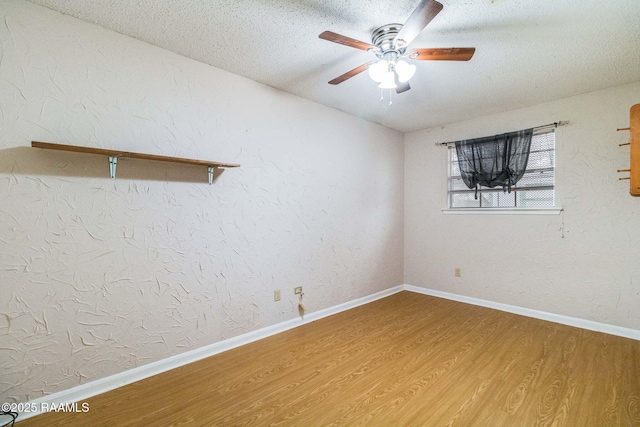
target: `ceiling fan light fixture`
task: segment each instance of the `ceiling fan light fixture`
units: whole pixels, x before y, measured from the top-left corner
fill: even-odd
[[[381,83],[389,72],[388,67],[388,63],[384,60],[380,60],[368,68],[370,78],[376,82]]]
[[[397,85],[396,85],[394,73],[392,71],[388,71],[385,75],[378,87],[382,89],[393,89],[397,88]]]
[[[325,31],[320,34],[319,38],[335,43],[373,53],[378,58],[359,66],[329,81],[328,84],[337,85],[367,70],[371,79],[378,83],[378,87],[382,89],[395,89],[398,95],[412,89],[408,82],[416,72],[416,66],[401,59],[427,61],[431,60],[444,61],[469,61],[476,50],[472,47],[460,48],[420,48],[406,49],[423,30],[443,9],[443,4],[436,0],[421,0],[404,24],[394,23],[384,25],[374,30],[371,36],[371,43],[367,43],[330,31]],[[498,2],[504,0],[483,0],[487,2]]]
[[[409,81],[416,72],[416,67],[414,64],[410,64],[405,61],[401,60],[396,62],[395,69],[396,73],[397,71],[398,76],[398,80],[402,83]]]

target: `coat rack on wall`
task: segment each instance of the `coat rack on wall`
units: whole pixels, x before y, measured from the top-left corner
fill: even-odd
[[[630,110],[630,125],[626,128],[619,128],[616,130],[621,131],[626,130],[630,131],[630,139],[628,143],[618,144],[621,146],[630,146],[630,169],[619,169],[618,172],[629,172],[630,176],[628,177],[618,178],[621,180],[630,180],[630,194],[633,196],[640,197],[640,104],[634,104]]]

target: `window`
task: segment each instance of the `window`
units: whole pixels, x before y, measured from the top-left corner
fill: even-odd
[[[502,187],[490,188],[478,186],[478,199],[475,199],[475,189],[468,189],[461,178],[455,146],[449,146],[448,191],[448,208],[454,209],[475,208],[495,208],[526,209],[547,208],[554,207],[555,201],[554,183],[555,171],[555,131],[547,128],[534,133],[531,144],[530,153],[525,173],[519,182],[511,188],[511,193],[503,192]]]

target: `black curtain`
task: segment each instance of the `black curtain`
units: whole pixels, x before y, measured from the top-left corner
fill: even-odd
[[[533,132],[532,128],[488,137],[457,141],[455,143],[461,176],[468,188],[476,190],[475,198],[477,199],[478,185],[493,188],[497,186],[502,186],[504,191],[511,191],[511,187],[521,179],[526,169],[528,161]]]

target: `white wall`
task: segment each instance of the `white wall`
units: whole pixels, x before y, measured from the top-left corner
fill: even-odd
[[[640,328],[640,199],[629,196],[629,181],[619,181],[618,170],[629,167],[629,148],[617,145],[628,140],[628,132],[616,132],[616,128],[629,126],[629,107],[640,102],[640,82],[530,107],[416,132],[405,135],[405,282],[412,285],[636,329]],[[440,210],[446,206],[447,177],[447,149],[434,143],[490,135],[560,121],[568,120],[572,124],[557,129],[556,139],[557,169],[556,186],[557,204],[565,209],[561,215],[548,216],[514,215],[446,215]],[[462,268],[462,278],[454,277],[454,267]]]
[[[313,312],[403,283],[403,138],[402,134],[20,0],[0,0],[0,360],[0,401],[25,401],[299,316],[292,287],[303,285],[307,308]],[[29,148],[32,140],[242,163],[242,168],[227,170],[213,187],[207,185],[206,168],[127,160],[120,160],[117,180],[109,179],[107,158]],[[282,289],[283,301],[273,302],[273,289]]]

